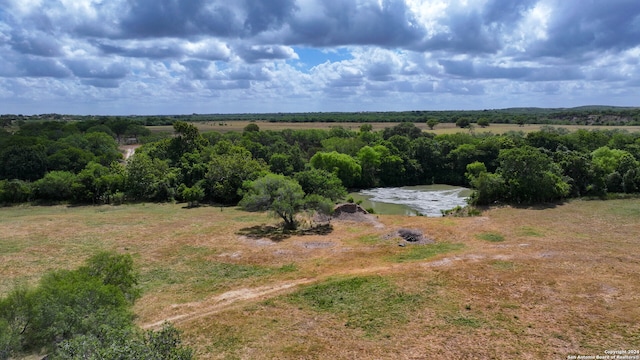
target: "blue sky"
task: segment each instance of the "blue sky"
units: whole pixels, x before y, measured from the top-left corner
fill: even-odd
[[[640,82],[640,3],[636,0],[581,1],[575,0],[215,0],[0,0],[0,113],[138,114],[422,110],[506,108],[519,106],[568,107],[592,104],[606,105],[639,106]]]

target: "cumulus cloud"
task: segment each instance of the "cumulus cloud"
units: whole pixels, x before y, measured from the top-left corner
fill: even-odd
[[[237,54],[245,61],[248,63],[254,63],[267,60],[275,60],[298,59],[299,57],[291,47],[278,45],[252,45],[250,46],[239,46],[236,50]]]
[[[566,107],[610,95],[612,104],[633,105],[640,82],[640,3],[636,0],[612,0],[607,2],[568,0],[256,0],[108,0],[0,0],[0,99],[22,113],[25,99],[68,99],[70,106],[86,109],[87,102],[103,102],[133,105],[148,104],[140,113],[161,109],[190,113],[191,99],[197,99],[200,113],[209,101],[232,111],[232,102],[245,111],[286,110],[353,110],[446,107],[496,107],[511,99],[517,105],[547,106],[547,96],[568,100]],[[43,90],[44,86],[61,90],[52,95]],[[48,107],[47,101],[39,101],[38,106]],[[130,101],[138,96],[144,101]]]

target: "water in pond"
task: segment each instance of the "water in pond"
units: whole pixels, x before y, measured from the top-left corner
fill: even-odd
[[[448,210],[460,206],[468,205],[466,201],[472,190],[464,188],[446,185],[423,185],[421,186],[411,186],[396,188],[375,188],[349,194],[356,202],[362,201],[361,206],[366,209],[370,208],[379,214],[396,214],[413,216],[418,215],[431,216],[433,217],[442,216],[442,210]]]

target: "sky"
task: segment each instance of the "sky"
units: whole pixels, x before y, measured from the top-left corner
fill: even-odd
[[[40,114],[44,113],[114,115],[303,112],[346,111],[462,110],[519,107],[567,107],[590,105],[640,106],[640,0],[44,0],[0,0],[0,114]]]

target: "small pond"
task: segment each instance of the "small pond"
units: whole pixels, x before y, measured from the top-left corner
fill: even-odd
[[[421,215],[433,217],[438,217],[442,215],[441,211],[467,205],[466,199],[470,196],[472,191],[466,188],[446,185],[423,185],[419,186],[411,186],[391,188],[376,188],[364,190],[348,194],[357,202],[362,201],[361,206],[366,209],[372,208],[378,214],[383,214],[406,215],[412,216]]]

